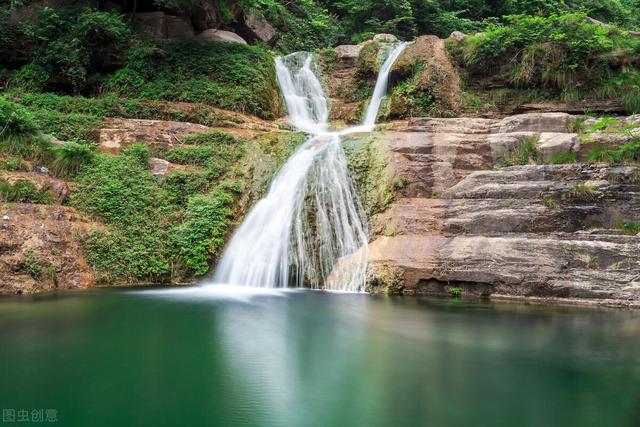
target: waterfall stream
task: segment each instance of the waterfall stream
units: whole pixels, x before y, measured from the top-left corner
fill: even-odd
[[[353,180],[349,175],[340,135],[373,130],[382,99],[385,95],[390,70],[406,45],[402,43],[394,45],[382,66],[362,125],[333,132],[328,131],[329,105],[316,73],[312,54],[300,52],[276,59],[277,76],[292,124],[299,130],[309,134],[309,138],[297,148],[272,181],[266,196],[253,207],[228,244],[214,276],[215,283],[256,287],[279,288],[291,286],[304,286],[345,291],[362,291],[365,285],[368,260],[368,240],[366,222]]]

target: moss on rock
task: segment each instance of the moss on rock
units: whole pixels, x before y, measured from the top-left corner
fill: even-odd
[[[422,36],[406,48],[397,61],[392,72],[392,81],[395,85],[382,113],[383,117],[387,119],[392,119],[421,116],[451,117],[458,114],[460,107],[460,79],[455,69],[449,60],[446,54],[443,41],[434,36]]]
[[[353,136],[345,137],[343,141],[344,150],[348,160],[350,172],[355,179],[358,188],[361,201],[369,217],[377,213],[384,212],[393,200],[394,195],[392,175],[389,168],[387,155],[381,148],[377,142],[375,132],[364,136]]]

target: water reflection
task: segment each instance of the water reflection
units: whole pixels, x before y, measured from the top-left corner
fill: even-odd
[[[233,290],[185,288],[173,290],[118,291],[44,300],[26,304],[18,300],[0,300],[0,403],[4,407],[59,407],[64,425],[136,425],[147,426],[196,425],[253,426],[576,426],[631,425],[638,420],[640,391],[640,316],[635,312],[589,310],[457,302],[416,298],[394,298],[301,291],[234,294]]]

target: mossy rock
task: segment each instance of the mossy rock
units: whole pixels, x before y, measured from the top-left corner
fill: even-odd
[[[392,174],[390,170],[387,154],[377,142],[377,136],[374,132],[364,136],[348,136],[343,139],[343,146],[349,165],[349,169],[356,182],[358,188],[360,199],[366,212],[369,217],[386,210],[393,200],[394,195]]]
[[[408,46],[398,59],[391,74],[391,81],[393,88],[382,114],[385,119],[392,119],[419,116],[451,117],[457,115],[460,109],[460,79],[455,69],[446,54],[443,41],[434,36],[421,36],[414,43]]]

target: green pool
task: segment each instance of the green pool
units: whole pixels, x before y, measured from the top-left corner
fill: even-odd
[[[34,297],[0,298],[0,406],[5,417],[48,408],[59,426],[403,426],[581,426],[640,426],[640,311],[531,306],[406,297],[389,297],[304,291],[241,293],[229,288],[188,289],[108,290]]]

